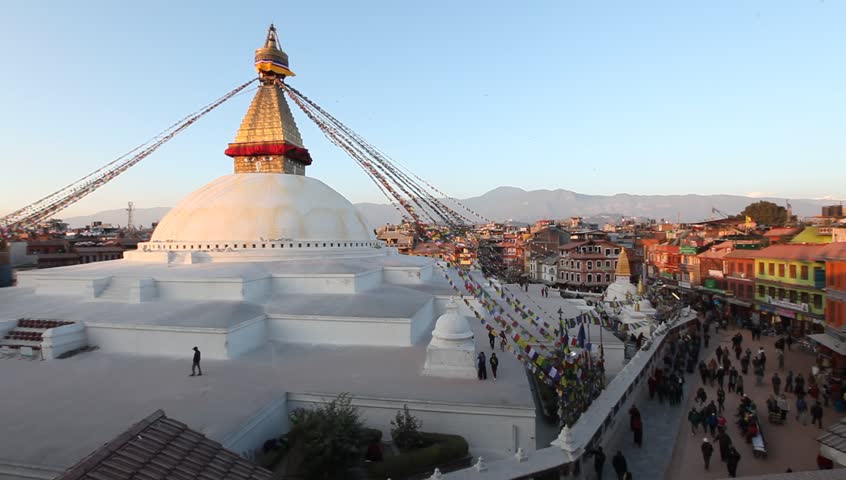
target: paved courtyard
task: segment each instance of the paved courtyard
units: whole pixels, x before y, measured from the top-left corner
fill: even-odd
[[[746,444],[741,436],[734,417],[739,396],[726,390],[726,418],[729,424],[727,430],[735,446],[742,457],[737,470],[738,476],[758,475],[772,473],[783,473],[789,468],[795,471],[817,470],[816,460],[818,445],[816,439],[821,429],[810,424],[805,426],[795,420],[795,395],[787,394],[791,411],[784,425],[769,424],[766,415],[766,401],[772,392],[772,386],[769,380],[777,367],[777,359],[774,344],[777,337],[765,337],[752,343],[750,332],[741,329],[744,337],[743,348],[750,348],[754,354],[759,346],[763,346],[767,357],[766,371],[763,386],[755,386],[755,378],[750,370],[743,380],[746,393],[764,413],[760,417],[768,455],[764,458],[754,458],[751,444]],[[687,413],[694,404],[693,397],[686,399],[686,407],[679,412],[680,422],[671,462],[665,476],[669,480],[699,480],[725,478],[729,475],[726,466],[720,459],[717,447],[712,457],[710,471],[705,471],[700,448],[704,434],[691,435]],[[801,372],[807,379],[814,361],[813,354],[795,349],[785,354],[785,369],[779,373],[783,380],[789,370],[793,370],[794,375]],[[828,426],[841,418],[832,407],[824,408],[823,427]],[[730,329],[720,333],[722,346],[731,346],[730,338],[739,330]],[[702,385],[698,373],[688,377],[694,391]],[[716,399],[716,382],[714,387],[705,386],[708,399]],[[706,362],[713,358],[715,346],[712,344],[706,357]],[[739,368],[739,363],[732,354],[732,362]],[[664,453],[669,452],[670,444],[666,444]],[[635,473],[635,478],[659,478],[639,476]]]

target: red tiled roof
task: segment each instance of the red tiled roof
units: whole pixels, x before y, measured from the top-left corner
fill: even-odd
[[[753,259],[760,256],[761,250],[757,249],[736,249],[729,253],[723,258],[736,259]]]
[[[764,234],[765,237],[773,237],[778,236],[791,235],[799,232],[800,230],[799,228],[791,227],[777,227],[773,228],[765,233]]]
[[[83,480],[166,479],[177,478],[185,480],[216,479],[239,480],[271,480],[271,472],[253,464],[199,433],[188,428],[185,424],[166,417],[162,410],[158,410],[85,458],[62,474],[55,480]]]
[[[826,260],[842,261],[846,261],[846,242],[835,242],[833,243],[825,244],[820,251],[820,257]]]
[[[815,244],[787,244],[783,245],[773,245],[760,250],[755,258],[767,258],[787,260],[814,261],[821,260],[821,253],[825,245]]]

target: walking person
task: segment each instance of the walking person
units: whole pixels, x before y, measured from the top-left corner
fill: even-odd
[[[794,380],[793,378],[793,374],[792,370],[788,370],[788,372],[787,376],[785,380],[785,387],[784,391],[787,393],[792,393],[794,389],[793,386]]]
[[[499,346],[500,344],[500,350],[501,352],[505,350],[507,339],[503,331],[500,331],[499,335],[500,341]]]
[[[606,458],[601,446],[597,446],[592,452],[594,457],[594,469],[596,476],[598,480],[602,480],[603,474],[604,465]]]
[[[639,446],[637,447],[642,447],[642,437],[643,425],[641,415],[639,411],[635,405],[632,405],[629,411],[630,419],[630,425],[632,432],[633,430],[634,442]]]
[[[822,421],[823,411],[822,407],[818,401],[811,407],[812,424],[816,424],[822,430]]]
[[[491,330],[488,330],[488,334],[489,342],[491,350],[495,350],[495,343],[496,337],[495,333],[493,329],[489,329]]]
[[[707,437],[705,437],[701,446],[701,450],[704,462],[705,468],[707,470],[709,470],[709,466],[710,460],[714,450],[713,445],[709,442]]]
[[[803,396],[799,396],[797,399],[796,404],[797,411],[796,418],[797,421],[801,421],[806,427],[808,423],[807,415],[808,407],[806,402]]]
[[[691,427],[691,436],[695,436],[697,432],[697,428],[701,421],[701,414],[697,411],[695,407],[692,407],[688,414],[688,419],[690,423]]]
[[[744,381],[742,376],[738,376],[737,381],[737,383],[735,387],[735,393],[736,393],[741,396],[744,396]]]
[[[497,371],[499,362],[495,352],[492,352],[489,361],[493,378],[495,381],[497,378]]]
[[[779,377],[778,372],[774,372],[774,373],[771,379],[771,382],[775,396],[778,396],[780,393],[781,378]]]
[[[724,390],[721,386],[717,392],[718,409],[718,413],[722,413],[725,409],[724,405],[725,399],[725,395],[726,395]]]
[[[728,472],[730,477],[736,477],[737,469],[741,456],[737,450],[732,446],[730,446],[727,461],[727,466]]]
[[[194,352],[193,357],[192,368],[192,372],[190,376],[203,376],[202,370],[200,366],[201,357],[201,353],[197,346],[193,347]]]
[[[484,352],[480,352],[477,358],[477,372],[479,380],[487,380],[487,373],[486,358]]]
[[[624,474],[628,471],[627,466],[626,460],[621,451],[618,450],[612,460],[612,465],[617,475],[618,480],[622,480]]]

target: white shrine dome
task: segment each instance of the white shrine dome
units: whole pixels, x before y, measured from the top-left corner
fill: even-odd
[[[438,319],[432,334],[433,339],[452,341],[462,341],[467,340],[473,337],[473,333],[469,325],[467,317],[460,315],[457,307],[453,299],[447,307],[447,311],[442,315]]]
[[[203,249],[198,244],[231,244],[270,241],[310,241],[341,242],[354,246],[374,245],[376,240],[372,229],[353,205],[340,194],[319,180],[301,175],[264,173],[225,174],[185,197],[160,221],[149,244],[197,244],[196,249]]]

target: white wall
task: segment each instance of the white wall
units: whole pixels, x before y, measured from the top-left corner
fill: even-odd
[[[88,340],[84,325],[80,323],[74,323],[69,325],[65,325],[46,330],[43,334],[42,347],[43,358],[49,360],[54,359],[64,353],[79,348],[87,346]]]
[[[186,358],[186,366],[190,368],[190,360],[192,356],[192,347],[197,346],[201,351],[204,359],[228,359],[226,343],[227,333],[225,329],[196,329],[173,327],[132,325],[85,322],[90,346],[97,346],[105,352],[144,355],[182,357]]]
[[[413,344],[417,344],[423,336],[424,337],[431,332],[434,327],[433,323],[436,318],[434,304],[434,299],[429,299],[426,304],[415,313],[411,320],[410,342]]]
[[[281,276],[273,276],[273,292],[284,293],[321,294],[327,293],[332,294],[351,294],[356,292],[356,275],[350,274],[339,274],[335,275],[321,275],[307,276],[299,275]]]
[[[228,358],[236,358],[265,344],[268,336],[268,331],[266,317],[263,315],[248,321],[243,322],[229,329],[227,336],[226,343]]]
[[[286,395],[276,398],[253,414],[247,422],[235,431],[227,435],[221,443],[226,448],[246,458],[254,459],[261,449],[265,441],[280,436],[290,430]]]
[[[352,398],[352,404],[360,409],[366,427],[381,429],[385,438],[390,439],[390,421],[395,418],[397,412],[406,404],[413,415],[422,421],[422,431],[428,432],[461,435],[469,442],[471,453],[484,452],[496,452],[502,456],[513,454],[518,446],[527,451],[535,451],[535,409],[526,407],[500,407],[484,405],[357,396]],[[335,395],[288,393],[288,410],[292,411],[297,408],[313,408],[317,405],[336,399]]]
[[[305,316],[270,316],[267,321],[269,338],[277,341],[293,343],[360,345],[387,346],[411,346],[411,319],[396,318],[386,319],[371,319],[356,317],[315,317],[309,318]],[[333,333],[327,336],[327,332]]]
[[[243,281],[239,278],[233,279],[204,279],[196,281],[186,280],[165,281],[159,280],[156,283],[158,297],[167,300],[205,300],[209,299],[222,300],[243,300]]]

